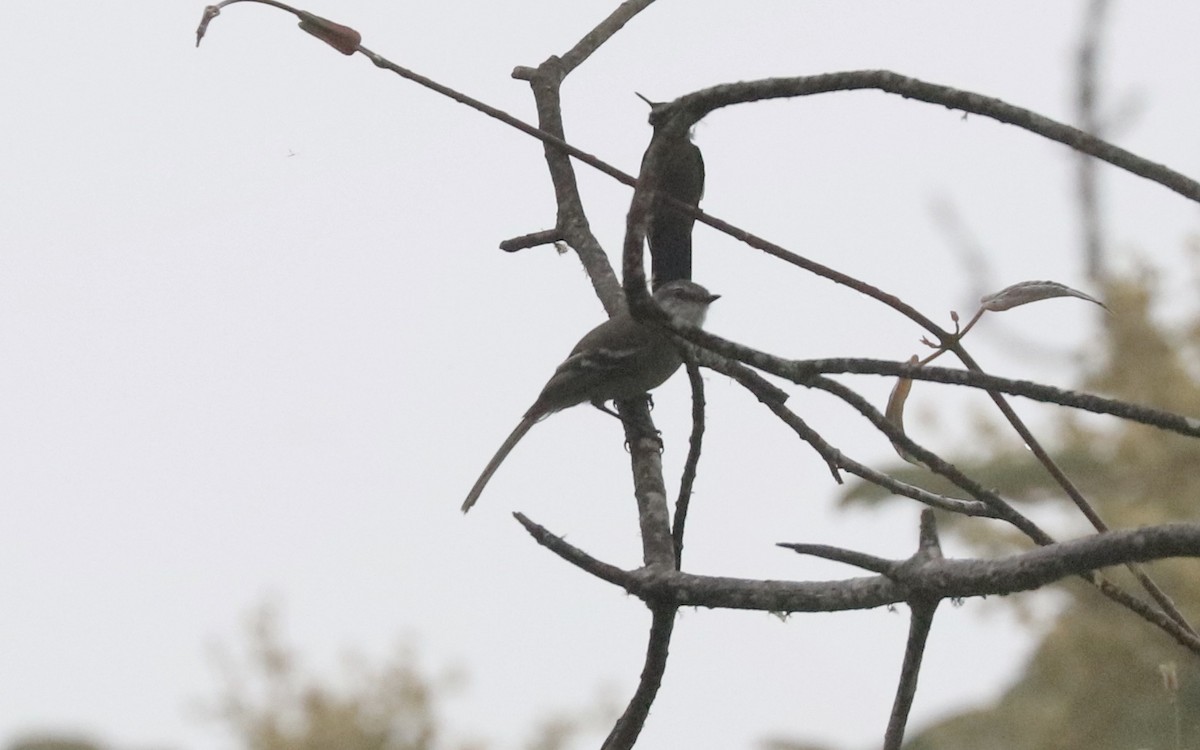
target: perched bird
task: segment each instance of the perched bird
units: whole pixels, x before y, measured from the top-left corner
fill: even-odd
[[[678,279],[690,279],[692,272],[692,238],[695,219],[660,199],[654,202],[648,224],[647,236],[651,257],[652,276],[654,288]],[[687,136],[672,140],[663,154],[658,187],[665,194],[693,207],[697,206],[703,194],[705,177],[704,161],[700,150]]]
[[[670,333],[662,328],[637,323],[626,309],[588,332],[576,345],[566,360],[560,364],[533,404],[487,465],[470,491],[461,509],[465,513],[475,504],[487,483],[509,453],[534,424],[552,413],[586,402],[614,414],[604,405],[609,401],[633,398],[652,390],[667,380],[682,365],[682,356]],[[719,297],[698,284],[683,279],[659,287],[654,293],[654,299],[675,321],[695,326],[702,326],[709,305]]]
[[[696,208],[704,193],[705,167],[702,152],[692,141],[690,132],[670,137],[663,144],[657,171],[657,182],[660,195],[651,207],[647,230],[647,236],[651,257],[652,283],[654,289],[677,279],[692,279],[692,236],[695,220],[662,198],[668,196]],[[651,107],[650,124],[658,131],[662,114],[667,111],[669,105],[652,101],[639,94],[637,95]]]

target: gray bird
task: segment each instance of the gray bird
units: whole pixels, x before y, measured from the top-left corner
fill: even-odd
[[[682,356],[670,333],[664,329],[637,323],[626,309],[588,332],[575,346],[566,360],[560,364],[520,422],[500,447],[474,484],[461,508],[465,514],[475,504],[489,480],[507,456],[533,425],[553,413],[586,402],[606,411],[606,402],[632,398],[648,392],[665,382],[682,365]],[[700,285],[686,280],[677,280],[663,285],[654,292],[654,299],[675,321],[697,327],[703,324],[709,305],[719,297]]]

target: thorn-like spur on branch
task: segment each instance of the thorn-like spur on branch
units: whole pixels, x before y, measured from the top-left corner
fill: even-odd
[[[776,543],[780,547],[790,549],[798,553],[847,564],[898,580],[902,580],[904,569],[923,564],[929,561],[943,559],[937,533],[935,517],[931,509],[924,509],[921,514],[919,544],[918,550],[907,561],[895,561],[851,550],[825,545],[797,543]]]
[[[296,9],[276,0],[224,0],[206,7],[196,33],[198,47],[206,32],[211,21],[220,14],[222,8],[237,2],[252,2],[272,6],[293,14],[299,19],[299,27],[304,31],[322,40],[345,55],[351,55],[358,51],[362,36],[356,30],[302,10]]]
[[[779,547],[793,550],[800,554],[843,563],[881,575],[886,575],[895,565],[894,561],[863,553],[827,545],[796,543],[776,543]]]
[[[929,509],[921,511],[920,524],[919,547],[918,554],[930,559],[943,559],[935,516]]]

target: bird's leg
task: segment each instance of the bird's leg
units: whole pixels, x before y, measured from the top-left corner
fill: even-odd
[[[658,441],[660,452],[662,449],[661,431],[653,427],[647,412],[643,412],[636,409],[623,409],[622,412],[629,414],[632,421],[626,431],[627,449],[630,439],[646,438]],[[645,399],[648,406],[652,406],[652,399],[649,393],[623,401],[626,406],[634,406],[637,400]],[[646,414],[644,419],[638,418]]]
[[[621,418],[619,413],[615,410],[607,406],[607,400],[601,400],[597,399],[590,402],[595,408],[618,419]]]

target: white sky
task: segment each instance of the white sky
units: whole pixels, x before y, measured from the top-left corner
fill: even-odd
[[[454,734],[511,746],[540,715],[588,704],[602,689],[624,702],[641,667],[648,616],[639,602],[566,566],[532,542],[508,514],[518,509],[601,558],[631,568],[641,561],[626,458],[615,422],[584,408],[539,424],[502,468],[469,519],[457,507],[476,474],[574,341],[602,316],[575,259],[543,248],[508,256],[495,248],[500,239],[548,227],[554,208],[539,143],[299,33],[291,16],[245,3],[225,10],[198,51],[192,36],[203,2],[128,0],[121,2],[6,3],[0,31],[0,616],[0,745],[34,729],[78,731],[119,747],[227,748],[228,738],[192,710],[218,686],[205,646],[239,639],[244,616],[266,599],[280,604],[286,635],[322,670],[348,649],[382,658],[408,637],[431,669],[462,666],[472,681],[447,709]],[[706,210],[903,297],[937,320],[972,311],[972,287],[930,211],[935,200],[952,200],[992,261],[995,287],[1042,277],[1083,288],[1069,151],[1008,126],[866,91],[717,112],[696,131],[708,165]],[[716,82],[876,67],[985,93],[1069,122],[1080,2],[704,2],[656,4],[570,78],[564,91],[568,139],[633,172],[650,135],[636,91],[663,100]],[[748,748],[769,735],[869,747],[883,732],[906,631],[903,611],[776,618],[763,613],[683,612],[663,689],[643,736],[643,746]],[[913,549],[918,508],[902,502],[883,512],[837,512],[827,467],[733,384],[708,375],[709,425],[685,561],[693,572],[812,580],[856,574],[776,550],[775,541],[823,541],[899,558]],[[344,0],[303,7],[360,29],[370,49],[532,121],[532,98],[509,71],[568,49],[613,2],[405,3]],[[708,319],[711,331],[786,355],[907,358],[922,333],[890,311],[697,227],[696,278],[724,296]],[[1197,144],[1200,5],[1177,0],[1142,9],[1117,2],[1106,39],[1105,107],[1142,106],[1114,140],[1194,177],[1200,174]],[[914,724],[996,695],[1027,653],[1029,640],[998,604],[974,602],[941,613],[923,675]],[[1073,361],[998,345],[1001,329],[1067,354],[1087,343],[1096,312],[1079,301],[1051,301],[984,323],[969,343],[992,371],[1071,385]],[[1101,170],[1115,251],[1178,265],[1197,208],[1173,193],[1107,167]],[[895,459],[862,420],[820,396],[797,391],[791,405],[848,453],[884,467]],[[628,189],[580,168],[593,227],[612,254],[618,251]],[[678,475],[688,429],[686,382],[677,377],[656,397],[670,486]],[[965,401],[922,385],[911,404],[946,427],[917,437],[953,453]],[[888,382],[853,380],[882,405]]]

